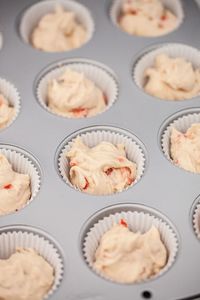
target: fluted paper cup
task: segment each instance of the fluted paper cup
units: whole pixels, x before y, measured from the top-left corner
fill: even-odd
[[[11,255],[15,253],[17,248],[32,248],[40,255],[53,267],[54,271],[54,282],[51,288],[47,294],[43,299],[49,299],[49,298],[59,286],[62,280],[63,276],[64,267],[62,258],[61,253],[56,243],[52,237],[40,230],[33,227],[13,225],[8,227],[2,227],[0,231],[0,249],[1,247],[0,255],[0,259],[8,259]]]
[[[176,58],[180,57],[183,58],[188,61],[192,64],[194,69],[196,69],[200,68],[200,52],[199,50],[188,45],[176,43],[171,43],[167,44],[159,45],[146,50],[143,54],[136,62],[136,63],[133,68],[133,79],[138,87],[142,89],[143,89],[146,83],[146,79],[144,75],[146,70],[147,69],[153,67],[155,62],[155,58],[159,55],[161,54],[165,54],[169,56],[171,58]]]
[[[85,234],[83,241],[82,250],[84,258],[88,266],[95,272],[102,277],[108,280],[115,281],[111,278],[106,276],[102,272],[98,270],[94,267],[95,255],[97,249],[99,245],[100,241],[102,237],[106,232],[112,228],[113,224],[118,224],[122,218],[127,224],[130,231],[135,232],[146,233],[153,225],[157,228],[160,234],[161,239],[167,251],[167,261],[165,266],[161,269],[159,273],[143,281],[146,281],[158,277],[167,271],[172,266],[175,261],[178,250],[178,239],[176,234],[174,230],[168,222],[164,218],[160,218],[148,211],[146,207],[145,211],[141,211],[133,205],[133,209],[129,210],[121,208],[121,211],[116,212],[102,218],[98,219],[88,230]],[[115,210],[114,206],[112,210]]]
[[[15,146],[9,145],[0,144],[0,153],[6,157],[9,162],[12,166],[12,169],[17,172],[22,174],[26,174],[30,176],[30,184],[31,194],[30,198],[25,205],[19,208],[17,206],[16,209],[17,211],[23,208],[31,202],[37,195],[40,189],[41,183],[41,173],[39,164],[35,158],[30,154],[22,149]],[[8,212],[11,213],[13,212]]]
[[[104,141],[109,142],[115,145],[119,144],[123,144],[125,147],[126,155],[129,160],[135,163],[137,167],[136,172],[136,178],[134,182],[129,186],[124,189],[127,189],[138,182],[141,178],[143,176],[146,164],[146,159],[144,147],[143,145],[137,137],[122,129],[108,126],[95,126],[93,127],[88,127],[76,132],[64,140],[61,144],[58,150],[57,159],[57,165],[58,171],[63,180],[71,186],[78,190],[78,189],[71,184],[69,176],[70,167],[68,158],[66,157],[66,153],[70,150],[76,137],[80,136],[82,140],[88,147],[93,147]]]
[[[66,69],[70,69],[74,71],[82,73],[90,80],[95,83],[95,84],[103,93],[107,102],[105,109],[96,114],[99,114],[109,109],[114,103],[117,100],[119,87],[115,73],[109,68],[103,64],[99,63],[95,61],[83,59],[67,59],[69,60],[62,61],[48,67],[39,77],[36,84],[36,96],[39,102],[43,108],[50,112],[63,117],[67,117],[64,113],[60,112],[60,113],[55,112],[47,106],[47,99],[48,101],[47,94],[48,84],[54,79],[58,78],[64,73]]]
[[[193,229],[195,234],[198,239],[200,239],[200,198],[199,196],[195,204],[192,214],[192,219]]]
[[[27,9],[23,15],[21,21],[19,29],[21,37],[25,43],[31,44],[31,35],[34,29],[38,24],[42,17],[49,13],[54,12],[57,4],[61,5],[65,10],[74,12],[76,16],[76,20],[86,29],[87,35],[86,39],[83,44],[87,43],[92,38],[94,31],[94,22],[91,15],[90,11],[83,5],[75,1],[67,0],[44,0],[38,2]]]
[[[16,119],[20,111],[20,105],[21,107],[20,101],[20,97],[19,93],[13,84],[3,78],[0,78],[0,94],[2,94],[8,101],[11,107],[12,106],[14,109],[14,114],[10,121],[3,127],[0,130],[4,129],[10,126]]]
[[[184,18],[184,13],[182,5],[180,0],[163,0],[162,3],[163,3],[165,8],[169,9],[177,18],[177,22],[174,28],[173,29],[169,29],[169,31],[165,31],[164,33],[159,35],[159,36],[168,34],[169,33],[174,31],[179,28],[179,27],[182,23]],[[121,14],[121,11],[123,0],[113,0],[112,4],[110,8],[110,18],[114,25],[121,29],[122,30],[119,25],[118,21]],[[152,37],[155,38],[155,37],[156,36]]]

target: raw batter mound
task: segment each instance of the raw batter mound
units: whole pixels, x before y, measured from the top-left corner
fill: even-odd
[[[121,191],[133,183],[136,177],[136,164],[126,158],[126,154],[125,152],[124,145],[121,144],[116,146],[108,142],[102,142],[95,146],[90,148],[83,143],[80,137],[77,137],[72,146],[70,150],[65,154],[70,160],[70,166],[71,166],[69,174],[71,183],[76,187],[82,191],[92,194],[101,195],[110,194]]]
[[[48,14],[41,18],[41,19],[36,27],[33,31],[31,37],[31,42],[34,47],[40,50],[51,52],[58,52],[65,51],[80,47],[85,43],[87,35],[85,28],[80,24],[76,21],[76,17],[74,12],[69,11],[65,11],[60,5],[56,5],[55,12]]]

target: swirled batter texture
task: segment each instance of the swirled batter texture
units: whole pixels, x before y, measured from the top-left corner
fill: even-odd
[[[31,197],[30,178],[30,176],[26,174],[22,174],[18,173],[13,170],[11,165],[8,161],[6,157],[4,155],[0,154],[0,215],[2,215],[16,211],[23,207]]]
[[[172,128],[171,136],[170,140],[171,144],[170,149],[170,154],[172,159],[175,164],[186,170],[196,173],[200,173],[200,123],[195,123],[197,124],[192,124],[190,128],[184,133],[181,132],[174,128]]]
[[[94,82],[88,79],[84,74],[70,69],[66,69],[66,70],[58,79],[54,79],[48,83],[47,98],[47,104],[50,109],[55,113],[68,117],[74,117],[76,118],[93,116],[103,111],[106,107],[106,100],[105,96],[101,90],[96,86]]]
[[[135,233],[129,230],[125,221],[121,219],[121,224],[116,224],[102,236],[100,243],[95,253],[94,266],[95,269],[108,278],[120,283],[132,283],[147,279],[159,273],[160,270],[166,265],[167,259],[167,251],[162,241],[161,241],[159,232],[156,227],[152,226],[150,230],[143,234],[137,232]]]
[[[154,66],[146,70],[144,75],[147,81],[144,87],[145,91],[149,94],[153,96],[158,97],[162,99],[173,100],[179,100],[188,99],[198,95],[200,92],[200,69],[194,69],[191,63],[187,61],[183,58],[171,58],[164,54],[156,56]]]
[[[76,18],[75,13],[70,11],[65,11],[60,5],[56,5],[55,12],[49,13],[42,17],[35,29],[33,31],[31,37],[31,42],[34,47],[41,50],[48,52],[58,52],[65,51],[80,47],[86,42],[87,34],[85,29],[82,25],[77,22]]]
[[[66,154],[70,161],[70,170],[69,175],[71,183],[76,187],[82,191],[92,194],[101,195],[110,194],[121,191],[133,183],[136,177],[136,164],[126,158],[126,153],[123,144],[116,145],[116,146],[108,142],[102,142],[95,146],[90,148],[82,142],[81,138],[77,137],[74,142],[70,150]]]
[[[13,119],[15,111],[15,108],[11,106],[6,98],[1,94],[0,95],[0,128],[3,128]]]
[[[29,248],[26,249],[20,248],[7,259],[0,260],[0,299],[5,300],[42,300],[51,288],[54,281],[54,271],[51,265],[41,256],[34,250]]]

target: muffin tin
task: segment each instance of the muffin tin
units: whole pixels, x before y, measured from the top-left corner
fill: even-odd
[[[2,145],[8,145],[21,148],[30,153],[38,160],[41,167],[41,186],[40,191],[33,200],[23,209],[15,213],[0,217],[1,234],[9,226],[23,229],[27,226],[46,232],[54,240],[58,246],[64,262],[64,274],[61,284],[57,289],[48,299],[57,300],[121,300],[144,299],[165,300],[196,299],[200,293],[199,283],[200,271],[200,243],[193,229],[193,213],[199,200],[199,175],[188,172],[176,167],[166,159],[161,149],[160,142],[161,134],[164,124],[180,111],[198,110],[200,103],[200,97],[196,97],[190,100],[172,102],[160,100],[148,95],[136,85],[132,78],[133,67],[139,56],[151,47],[166,43],[182,43],[200,49],[200,42],[198,29],[200,25],[200,12],[195,1],[182,0],[182,4],[185,16],[183,22],[177,30],[166,35],[156,38],[147,38],[131,36],[123,32],[112,23],[109,16],[111,1],[101,1],[85,0],[79,1],[90,10],[95,24],[95,33],[89,42],[80,48],[68,52],[56,53],[44,53],[33,48],[20,37],[19,26],[23,12],[38,1],[26,0],[17,1],[1,0],[0,11],[0,21],[3,40],[3,46],[0,52],[1,78],[5,78],[16,87],[21,97],[21,104],[20,113],[12,124],[0,132],[0,141]],[[146,211],[162,220],[166,220],[177,235],[178,250],[173,266],[159,277],[137,284],[124,285],[111,282],[100,277],[89,268],[83,256],[83,246],[84,236],[91,226],[101,218],[109,214],[129,210]],[[73,189],[60,178],[57,163],[57,154],[62,141],[77,131],[87,127],[95,125],[121,128],[132,133],[144,144],[146,159],[144,174],[137,184],[120,193],[107,196],[96,196],[85,194]],[[92,118],[70,119],[55,115],[43,109],[35,97],[35,89],[37,80],[42,71],[53,64],[68,59],[88,59],[101,63],[111,69],[116,75],[119,86],[119,94],[117,99],[110,109]]]

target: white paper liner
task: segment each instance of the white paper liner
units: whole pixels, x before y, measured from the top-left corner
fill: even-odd
[[[17,229],[17,226],[15,231],[15,228],[11,230],[4,233],[0,233],[0,259],[7,259],[16,252],[16,248],[31,248],[35,250],[39,254],[54,268],[55,277],[54,282],[52,287],[48,293],[44,298],[45,299],[49,298],[53,293],[59,286],[62,280],[63,276],[63,270],[64,268],[62,259],[60,254],[58,250],[54,244],[47,237],[39,235],[38,233],[33,230],[29,231],[22,231]]]
[[[135,162],[137,167],[136,174],[136,178],[134,182],[130,185],[123,190],[125,190],[129,188],[135,184],[140,180],[144,173],[145,165],[145,157],[144,152],[141,146],[134,140],[134,136],[131,138],[119,132],[113,132],[112,129],[101,130],[95,129],[90,132],[88,127],[88,132],[84,133],[78,132],[75,138],[70,139],[66,139],[66,143],[61,150],[58,159],[58,170],[64,181],[74,188],[78,190],[79,189],[71,184],[69,176],[69,170],[70,170],[68,157],[67,159],[66,154],[70,149],[76,137],[79,136],[82,138],[83,143],[90,147],[93,147],[103,141],[109,142],[115,145],[119,144],[123,144],[125,146],[126,156],[130,161]]]
[[[184,13],[181,2],[180,0],[161,0],[166,8],[170,10],[177,18],[177,22],[176,26],[172,29],[169,29],[169,31],[165,31],[162,35],[160,34],[159,36],[165,35],[176,30],[182,24],[184,17]],[[110,17],[113,24],[122,30],[120,26],[119,27],[118,19],[121,13],[121,9],[123,1],[124,0],[113,0],[113,2],[110,8]],[[156,37],[151,37],[154,38]]]
[[[199,202],[195,205],[195,209],[194,209],[192,218],[193,224],[193,228],[196,235],[199,240],[200,238],[200,202],[198,201]]]
[[[200,68],[200,51],[190,46],[183,44],[174,43],[170,44],[167,44],[159,45],[156,48],[147,50],[146,52],[136,63],[133,70],[133,79],[138,87],[142,89],[143,89],[144,86],[146,82],[144,75],[146,69],[147,69],[154,66],[155,59],[158,55],[163,54],[165,54],[172,58],[176,58],[179,57],[183,58],[192,63],[194,69]]]
[[[69,68],[75,71],[82,73],[89,79],[95,83],[98,88],[100,88],[103,93],[106,97],[108,103],[107,104],[105,109],[96,114],[97,115],[109,109],[114,103],[117,99],[118,95],[118,83],[115,75],[113,71],[106,66],[100,63],[94,61],[79,59],[70,59],[66,61],[59,62],[48,72],[41,76],[37,84],[36,91],[36,95],[39,102],[42,106],[44,108],[50,112],[60,116],[66,117],[66,115],[61,112],[59,113],[55,112],[49,108],[48,109],[47,102],[47,93],[48,83],[55,79],[59,77],[64,73],[67,68]]]
[[[41,184],[40,169],[38,164],[36,160],[28,153],[27,153],[19,148],[13,146],[5,145],[1,145],[0,143],[0,153],[4,155],[12,166],[12,169],[17,172],[23,174],[28,174],[30,177],[31,198],[28,200],[26,204],[19,209],[17,210],[20,210],[30,203],[37,195],[40,189]],[[13,213],[15,212],[14,210]]]
[[[164,129],[162,134],[160,138],[161,142],[161,147],[164,154],[167,158],[169,160],[174,164],[174,163],[170,156],[170,143],[171,131],[173,127],[177,129],[179,131],[183,133],[185,133],[190,126],[194,123],[200,123],[200,112],[198,113],[188,113],[186,109],[185,114],[182,111],[181,115],[175,119],[165,128]],[[180,166],[176,165],[177,166],[181,168]]]
[[[87,34],[86,40],[84,42],[81,46],[88,42],[92,38],[94,31],[94,22],[91,15],[90,11],[86,7],[79,3],[75,1],[65,0],[44,0],[46,1],[41,1],[33,5],[25,11],[21,21],[19,29],[21,37],[25,43],[30,43],[30,38],[32,33],[34,29],[38,24],[41,18],[48,13],[54,12],[57,4],[59,4],[66,10],[75,12],[76,16],[76,20],[83,25],[86,30]]]
[[[153,225],[158,229],[162,240],[167,250],[168,255],[168,259],[166,264],[163,269],[161,269],[159,273],[143,281],[146,281],[153,278],[156,278],[161,275],[165,272],[171,267],[175,260],[178,249],[178,240],[176,235],[171,226],[164,221],[148,213],[133,211],[129,211],[127,212],[122,210],[122,212],[118,212],[110,215],[101,219],[91,227],[84,239],[83,246],[83,254],[86,261],[90,268],[98,274],[106,279],[113,281],[111,278],[106,276],[100,271],[95,269],[94,264],[95,253],[99,245],[102,235],[111,229],[114,223],[119,223],[120,219],[124,219],[128,225],[128,227],[131,231],[136,232],[144,233],[148,231],[151,227]]]
[[[20,105],[21,107],[20,101],[20,97],[18,92],[14,85],[2,78],[0,78],[0,94],[2,94],[8,101],[10,105],[14,107],[15,111],[15,112],[12,119],[3,127],[0,130],[2,130],[6,128],[12,124],[16,119],[20,111]]]

